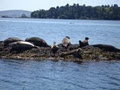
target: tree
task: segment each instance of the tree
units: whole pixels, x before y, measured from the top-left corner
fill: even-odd
[[[116,4],[115,4],[112,6],[108,5],[96,6],[94,7],[90,6],[86,6],[85,4],[81,6],[79,4],[75,4],[71,5],[67,4],[64,6],[60,6],[62,7],[57,6],[56,8],[54,7],[52,7],[48,10],[42,10],[44,9],[40,10],[34,11],[31,13],[31,17],[34,18],[53,18],[58,19],[56,18],[65,19],[98,19],[113,20],[120,20],[120,7]]]
[[[22,13],[21,18],[29,18],[25,15],[27,14],[23,14]]]

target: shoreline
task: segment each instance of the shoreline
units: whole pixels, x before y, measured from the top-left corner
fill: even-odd
[[[112,19],[109,20],[105,19],[62,19],[50,18],[30,18],[32,17],[27,18],[23,18],[15,17],[17,18],[13,17],[9,17],[5,18],[0,17],[0,19],[28,19],[29,21],[29,19],[42,20],[89,20],[98,21],[96,20],[103,21],[120,21],[120,20],[116,20]]]

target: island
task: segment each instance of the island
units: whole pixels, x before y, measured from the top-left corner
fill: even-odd
[[[50,45],[48,45],[46,41],[38,37],[35,37],[27,38],[24,40],[22,40],[16,37],[10,37],[4,40],[5,41],[0,41],[0,58],[8,59],[12,59],[29,60],[42,60],[46,59],[55,60],[68,60],[78,62],[89,60],[93,60],[97,61],[104,60],[120,60],[120,49],[117,48],[111,45],[102,44],[90,45],[85,46],[81,48],[79,44],[71,44],[66,48],[61,45],[63,44],[56,45],[58,46],[55,53],[54,51],[53,53],[52,49]]]

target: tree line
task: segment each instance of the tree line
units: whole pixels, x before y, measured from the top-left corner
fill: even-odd
[[[95,19],[110,20],[120,20],[120,7],[116,4],[110,6],[110,5],[94,6],[95,7],[89,6],[84,5],[86,4],[82,5],[76,4],[71,5],[67,4],[67,5],[59,7],[60,6],[55,7],[51,7],[49,10],[45,10],[43,9],[34,11],[31,13],[31,17],[34,18],[45,18],[60,19]]]

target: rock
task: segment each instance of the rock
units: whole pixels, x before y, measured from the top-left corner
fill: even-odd
[[[37,46],[44,47],[49,47],[49,45],[42,39],[38,37],[30,37],[32,38],[28,38],[24,41],[30,42]]]
[[[81,53],[82,55],[82,50],[80,48],[78,49],[73,50],[60,53],[60,56],[63,57],[70,55],[72,55],[77,58],[81,58],[80,59],[82,58]]]
[[[35,47],[36,46],[32,44],[32,43],[24,41],[19,41],[17,42],[12,43],[8,46],[10,46],[12,51],[18,51],[21,50],[19,51],[23,50],[27,50]]]
[[[79,48],[79,44],[70,44],[68,47],[69,50],[78,49]]]
[[[84,51],[84,54],[92,54],[94,52],[90,51]]]
[[[2,52],[4,48],[3,41],[0,41],[0,53],[2,53],[1,50]]]
[[[97,47],[104,50],[105,51],[118,52],[120,52],[120,49],[117,48],[111,45],[103,44],[95,44],[97,45],[93,45],[91,46]]]
[[[51,49],[51,53],[55,54],[55,52],[56,54],[59,48],[55,46],[52,48]]]
[[[4,43],[4,46],[7,46],[11,43],[19,41],[23,41],[22,40],[16,37],[10,37],[6,39],[5,39],[3,43]]]
[[[108,58],[103,56],[104,55],[99,55],[98,59],[99,57],[99,60],[110,60]]]
[[[79,47],[79,45],[77,44],[70,44],[67,48],[62,45],[63,44],[59,44],[57,45],[59,49],[59,51],[61,51],[72,50],[80,48]]]

